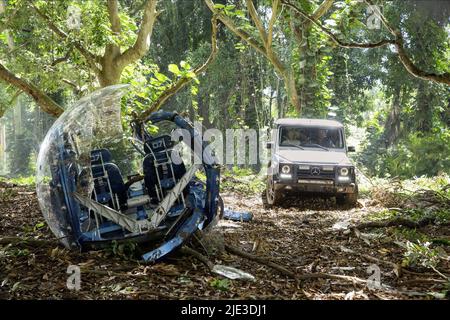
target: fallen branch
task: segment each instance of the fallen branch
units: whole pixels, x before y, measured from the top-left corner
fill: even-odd
[[[261,257],[247,253],[237,248],[226,244],[225,249],[230,253],[259,263],[269,267],[276,270],[282,274],[294,279],[298,281],[304,280],[324,278],[322,279],[333,279],[349,281],[355,283],[365,284],[368,282],[365,280],[357,277],[341,275],[321,273],[301,274],[297,274],[290,270],[273,262]]]
[[[414,229],[422,228],[428,225],[437,223],[437,219],[433,217],[427,217],[417,221],[418,222],[399,217],[391,220],[375,221],[364,223],[354,226],[354,228],[359,229],[378,228],[382,228],[398,226]],[[438,223],[442,226],[446,226],[450,225],[450,222]]]
[[[59,244],[53,240],[39,239],[24,238],[18,237],[3,237],[1,238],[0,239],[0,245],[6,245],[10,244],[17,245],[27,245],[37,247],[56,245]]]
[[[225,244],[225,250],[232,254],[257,262],[274,269],[281,273],[282,274],[292,278],[297,278],[297,275],[293,272],[284,267],[277,264],[266,259],[262,257],[250,254],[239,249],[235,247]]]
[[[358,256],[368,261],[373,262],[379,265],[383,264],[388,266],[394,269],[398,274],[400,277],[402,269],[400,264],[397,264],[393,262],[383,260],[372,256],[367,254],[362,254],[355,251],[351,249],[343,247],[341,247],[341,251],[352,255]]]
[[[207,266],[210,271],[212,271],[214,266],[214,264],[206,257],[197,251],[189,247],[185,246],[183,246],[179,251],[181,254],[186,255],[192,256]]]
[[[366,284],[367,284],[367,281],[358,277],[341,275],[322,273],[313,273],[311,274],[305,274],[299,275],[295,278],[298,280],[319,279],[319,278],[326,279],[343,280],[348,281],[353,283]]]
[[[426,278],[424,279],[415,279],[405,280],[400,282],[401,285],[409,285],[424,284],[424,283],[428,284],[432,283],[433,284],[438,284],[443,285],[449,282],[444,280],[438,279],[434,279]]]
[[[0,187],[3,188],[13,188],[18,186],[19,185],[7,182],[0,181]]]

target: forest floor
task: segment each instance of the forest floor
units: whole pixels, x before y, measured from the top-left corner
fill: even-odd
[[[175,254],[164,262],[151,265],[144,265],[130,259],[125,250],[110,249],[83,253],[70,251],[59,245],[45,223],[39,210],[36,195],[32,187],[0,185],[0,299],[440,299],[448,297],[450,269],[449,252],[450,227],[445,223],[419,223],[417,228],[402,228],[396,225],[380,228],[370,228],[362,223],[370,221],[382,221],[391,214],[407,207],[404,203],[398,208],[387,210],[386,194],[381,197],[374,192],[362,196],[357,208],[344,208],[336,205],[334,199],[287,199],[282,207],[270,209],[265,206],[261,196],[233,192],[221,193],[226,207],[253,213],[253,220],[249,222],[221,221],[216,232],[227,244],[281,266],[294,274],[297,279],[261,263],[225,251],[211,255],[209,259],[214,263],[235,267],[253,275],[256,281],[230,280],[211,273],[207,267],[192,256]],[[67,290],[68,265],[78,265],[81,269],[81,290]],[[417,203],[417,198],[410,203]],[[420,245],[411,246],[413,242]]]

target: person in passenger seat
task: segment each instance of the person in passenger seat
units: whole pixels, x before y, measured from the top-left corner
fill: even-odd
[[[324,129],[319,129],[318,134],[318,140],[317,144],[318,144],[324,147],[331,148],[335,148],[335,144],[333,142],[330,138],[328,134],[328,130]]]

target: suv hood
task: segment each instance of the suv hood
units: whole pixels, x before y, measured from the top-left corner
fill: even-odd
[[[306,150],[280,149],[276,152],[281,162],[286,161],[286,162],[305,163],[329,164],[340,165],[352,165],[348,157],[345,152],[341,152],[320,150]]]

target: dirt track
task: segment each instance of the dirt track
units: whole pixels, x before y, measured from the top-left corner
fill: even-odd
[[[358,277],[353,282],[346,279],[332,279],[316,278],[298,282],[270,268],[246,259],[225,253],[209,257],[213,262],[236,267],[252,274],[257,278],[254,282],[234,281],[223,281],[221,277],[211,274],[205,266],[192,257],[175,255],[164,263],[148,266],[115,255],[109,250],[88,253],[70,252],[59,246],[46,226],[42,226],[43,219],[39,211],[35,193],[27,188],[10,188],[8,197],[3,197],[0,204],[0,298],[7,299],[49,298],[96,299],[246,299],[389,299],[430,298],[429,292],[441,293],[445,286],[445,281],[432,271],[416,272],[410,270],[399,275],[395,265],[401,263],[404,250],[396,243],[394,234],[385,229],[383,234],[376,230],[356,232],[349,230],[336,230],[338,222],[347,221],[355,224],[371,212],[382,210],[368,199],[362,199],[360,208],[352,209],[337,207],[333,200],[309,199],[304,201],[289,199],[282,208],[266,209],[260,196],[246,196],[228,193],[223,195],[225,206],[237,210],[251,211],[255,216],[250,223],[222,221],[220,228],[226,243],[279,264],[298,274],[315,274],[322,273]],[[68,265],[77,265],[81,267],[81,291],[71,291],[66,288]],[[369,290],[366,283],[360,281],[369,279],[368,267],[375,264],[380,268],[381,289]],[[442,236],[450,236],[448,228],[429,226],[422,232]],[[26,237],[46,241],[7,244],[6,237]],[[450,270],[448,262],[440,270],[448,274]],[[379,261],[374,261],[366,256],[372,256]]]

